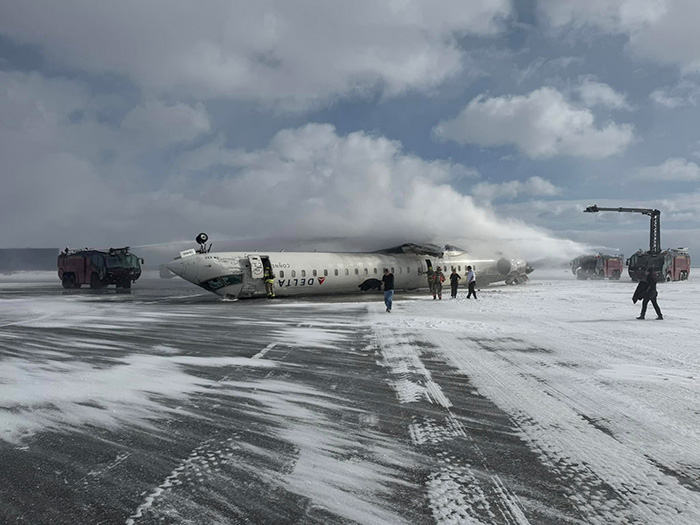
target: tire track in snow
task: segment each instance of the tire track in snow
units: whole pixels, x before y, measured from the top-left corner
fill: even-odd
[[[125,525],[135,525],[139,519],[145,516],[161,498],[171,492],[173,488],[187,484],[200,483],[204,477],[220,472],[222,467],[229,462],[240,447],[234,442],[239,436],[235,435],[223,441],[206,440],[192,451],[189,456],[180,462],[171,472],[160,485],[149,493],[143,492],[144,500],[127,520]]]
[[[586,523],[700,523],[700,494],[690,492],[674,479],[667,476],[643,457],[581,417],[568,400],[554,392],[535,377],[529,375],[522,365],[484,345],[483,341],[474,341],[449,332],[433,332],[428,339],[441,348],[461,348],[459,353],[448,353],[456,366],[463,371],[469,370],[469,376],[480,391],[509,414],[547,467],[561,480],[563,486],[574,487],[569,498],[586,518]],[[521,341],[522,349],[531,348],[528,342]]]
[[[450,410],[452,403],[421,360],[422,351],[414,336],[412,340],[405,329],[396,329],[384,324],[374,323],[374,332],[382,358],[382,365],[386,367],[391,378],[389,382],[401,403],[416,403],[424,400],[442,407],[445,413],[443,424],[431,418],[414,419],[408,429],[414,445],[430,449],[438,468],[429,474],[426,486],[433,516],[437,523],[490,523],[494,521],[516,524],[525,524],[529,523],[515,494],[510,491],[495,472],[491,471],[484,455],[475,441],[471,439],[461,423]],[[479,461],[479,472],[450,451],[450,442],[456,440],[466,442]],[[495,500],[486,494],[496,495]],[[484,480],[483,471],[488,474]]]

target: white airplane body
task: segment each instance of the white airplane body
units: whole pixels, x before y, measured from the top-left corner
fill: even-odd
[[[275,275],[274,288],[276,296],[322,295],[331,294],[356,293],[379,287],[384,268],[388,268],[395,276],[395,290],[414,290],[428,287],[427,274],[429,269],[442,268],[447,280],[453,266],[466,284],[466,266],[471,265],[477,276],[477,282],[481,285],[501,281],[511,284],[527,281],[527,273],[533,270],[521,259],[475,259],[462,251],[452,250],[444,252],[431,246],[427,250],[415,245],[406,245],[381,252],[363,253],[279,252],[262,253],[254,252],[228,252],[210,253],[205,245],[207,237],[204,233],[199,235],[200,249],[184,251],[167,265],[168,269],[180,277],[222,297],[229,298],[246,298],[266,295],[263,277],[265,267],[269,265]],[[410,253],[393,253],[402,249]]]

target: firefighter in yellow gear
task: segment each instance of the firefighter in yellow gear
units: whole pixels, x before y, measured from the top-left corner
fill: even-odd
[[[275,275],[270,267],[266,266],[264,270],[264,279],[267,296],[270,299],[275,297],[274,289],[274,285]]]

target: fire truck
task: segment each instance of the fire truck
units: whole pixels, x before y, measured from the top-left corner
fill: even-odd
[[[627,260],[628,272],[632,280],[636,282],[644,279],[648,268],[653,268],[657,281],[675,281],[688,279],[690,271],[690,256],[687,248],[661,250],[660,231],[660,211],[656,209],[628,208],[605,208],[593,205],[586,208],[584,212],[594,213],[601,211],[611,211],[639,213],[650,216],[650,249],[646,253],[640,249]]]
[[[668,249],[659,253],[657,257],[653,261],[655,265],[655,273],[658,280],[663,279],[669,281],[687,280],[690,272],[690,256],[687,248],[679,248],[675,249]],[[646,264],[647,255],[641,249],[630,257],[627,262],[629,270],[630,276],[635,275],[636,277],[631,277],[636,281],[640,280],[646,270]]]
[[[132,283],[140,277],[142,260],[130,252],[128,247],[123,248],[110,248],[107,252],[92,249],[76,250],[71,250],[67,248],[59,254],[57,262],[58,274],[64,288],[69,289],[79,288],[84,284],[89,284],[92,289],[99,289],[114,284],[119,289],[130,289]]]
[[[623,271],[624,263],[624,255],[608,255],[600,253],[596,255],[585,255],[578,257],[571,262],[572,273],[576,276],[578,280],[595,279],[602,279],[619,280]]]

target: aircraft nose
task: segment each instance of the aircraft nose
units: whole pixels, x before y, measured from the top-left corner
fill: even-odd
[[[187,258],[181,258],[172,261],[166,265],[168,269],[178,276],[186,280],[196,284],[197,270],[196,262],[192,256]]]
[[[182,276],[182,274],[184,270],[184,268],[180,260],[176,260],[170,262],[166,264],[166,267],[173,273],[178,276]]]

